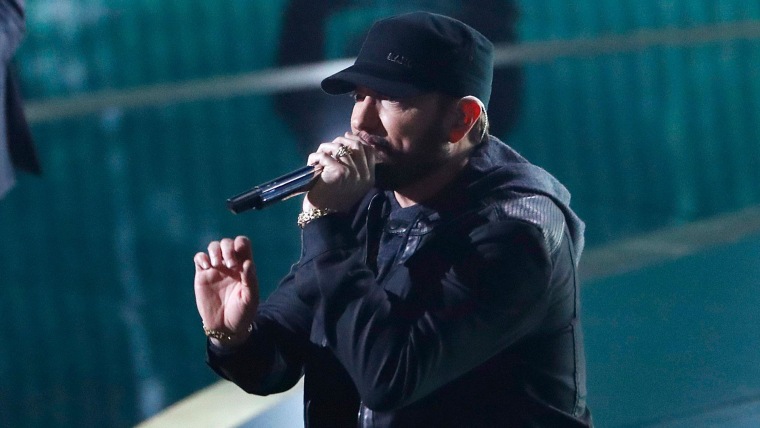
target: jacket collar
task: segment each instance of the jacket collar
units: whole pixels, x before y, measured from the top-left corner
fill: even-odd
[[[570,193],[558,180],[542,168],[532,164],[510,147],[492,135],[489,140],[475,147],[468,163],[458,176],[435,197],[424,203],[423,214],[410,233],[420,237],[418,249],[431,239],[437,226],[484,208],[490,203],[508,198],[510,193],[515,192],[544,195],[552,199],[563,212],[572,239],[577,261],[583,249],[585,225],[570,208]],[[367,206],[372,198],[383,199],[382,191],[375,189],[365,199]]]

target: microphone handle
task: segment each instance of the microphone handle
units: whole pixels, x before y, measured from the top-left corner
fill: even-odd
[[[307,191],[313,184],[317,175],[315,166],[305,166],[301,168],[277,178],[259,185],[249,190],[229,198],[226,203],[229,210],[236,214],[252,209],[259,210],[277,202]]]

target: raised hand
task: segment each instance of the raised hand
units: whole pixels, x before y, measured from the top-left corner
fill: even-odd
[[[195,270],[194,287],[197,307],[205,328],[222,333],[224,338],[210,338],[216,346],[233,346],[244,342],[250,333],[249,328],[255,315],[259,302],[259,288],[252,257],[251,242],[246,236],[238,236],[234,240],[227,238],[209,243],[208,253],[200,252],[194,256]]]

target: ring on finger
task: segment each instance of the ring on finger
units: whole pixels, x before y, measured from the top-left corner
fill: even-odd
[[[350,156],[353,150],[349,147],[344,145],[341,145],[335,154],[335,158],[339,158],[347,156]]]

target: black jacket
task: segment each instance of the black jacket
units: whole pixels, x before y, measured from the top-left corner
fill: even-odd
[[[506,145],[494,138],[475,149],[467,167],[434,201],[430,201],[407,234],[396,264],[381,279],[376,279],[373,262],[385,195],[379,191],[368,194],[351,216],[327,215],[304,227],[302,257],[259,310],[251,340],[230,352],[209,347],[208,362],[216,372],[253,394],[269,394],[289,389],[305,374],[305,419],[308,427],[356,427],[377,427],[520,427],[524,426],[585,427],[592,425],[585,401],[585,365],[579,316],[576,268],[583,245],[583,224],[569,208],[569,192],[548,173],[526,161]]]

